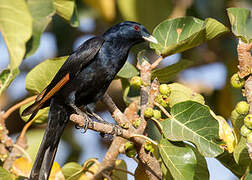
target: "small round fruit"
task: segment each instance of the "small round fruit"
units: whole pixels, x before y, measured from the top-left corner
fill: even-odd
[[[135,88],[140,88],[141,84],[142,86],[142,81],[140,77],[139,76],[135,76],[131,78],[130,82],[130,86],[131,86]]]
[[[153,117],[156,119],[160,119],[161,117],[161,111],[159,110],[153,110]]]
[[[250,129],[252,129],[252,114],[248,114],[245,118],[244,120],[244,124]]]
[[[244,86],[245,82],[245,80],[240,78],[238,74],[236,72],[231,78],[231,85],[235,88],[240,88]]]
[[[134,120],[132,124],[133,124],[134,128],[138,128],[141,123],[141,118],[138,118]]]
[[[244,115],[248,114],[250,106],[246,101],[240,101],[236,106],[236,108],[235,108],[239,114],[243,114]]]
[[[252,133],[251,133],[247,135],[247,143],[252,143]]]
[[[154,152],[154,148],[152,143],[148,141],[146,143],[145,141],[144,148],[145,150],[152,153]]]
[[[251,130],[244,125],[242,126],[240,132],[241,130],[241,135],[245,137],[247,137],[251,132],[252,134],[252,130]]]
[[[135,157],[137,153],[136,149],[134,149],[136,148],[132,149],[128,151],[126,151],[126,155],[131,158]]]
[[[144,112],[144,116],[147,118],[151,118],[153,115],[153,109],[151,107],[147,107]]]
[[[168,95],[166,96],[170,95],[171,91],[170,87],[166,84],[161,84],[159,88],[159,92],[163,95]]]
[[[128,143],[127,141],[124,145],[124,149],[125,151],[130,150],[134,148],[134,144],[133,143],[128,141]]]

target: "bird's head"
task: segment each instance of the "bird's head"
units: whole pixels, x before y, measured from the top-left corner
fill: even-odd
[[[112,41],[115,40],[126,41],[132,44],[132,45],[138,43],[145,41],[145,40],[156,44],[159,42],[152,36],[151,36],[144,26],[138,23],[130,21],[127,21],[120,23],[113,26],[104,33],[103,35],[105,39],[106,40],[110,41],[111,39]]]

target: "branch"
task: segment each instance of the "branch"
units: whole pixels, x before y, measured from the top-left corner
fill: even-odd
[[[247,44],[243,42],[240,40],[237,48],[239,64],[238,69],[239,67],[239,71],[238,73],[241,78],[248,76],[247,80],[245,82],[245,86],[244,84],[245,89],[244,94],[245,95],[247,100],[250,105],[250,108],[249,113],[252,114],[252,78],[251,74],[252,66],[252,57],[250,53],[250,51],[252,47],[252,42],[251,44]],[[247,143],[247,147],[249,154],[251,161],[252,159],[252,143]]]

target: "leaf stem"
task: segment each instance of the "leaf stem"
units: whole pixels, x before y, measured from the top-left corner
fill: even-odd
[[[158,103],[156,102],[154,102],[154,105],[158,107],[158,109],[159,107],[161,111],[170,119],[172,119],[173,118],[171,114],[170,116],[170,113],[168,111],[167,112],[165,108]]]
[[[160,133],[163,134],[163,129],[161,123],[156,119],[152,117],[151,120],[153,120],[156,124],[158,128]]]
[[[139,134],[133,134],[132,137],[139,137],[151,142],[153,144],[156,146],[158,146],[158,143],[146,136]]]

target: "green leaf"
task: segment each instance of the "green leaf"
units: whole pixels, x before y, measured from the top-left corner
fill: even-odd
[[[161,168],[164,179],[169,180],[174,180],[174,179],[171,174],[169,170],[164,164],[165,163],[161,163]]]
[[[160,142],[159,149],[162,160],[165,164],[167,168],[168,168],[174,179],[187,180],[193,179],[194,180],[209,179],[209,172],[208,172],[206,160],[192,147],[182,142],[171,142],[168,140],[164,138],[162,138]]]
[[[4,168],[0,166],[0,174],[1,180],[11,180],[12,179],[12,175],[6,170]]]
[[[237,176],[240,177],[242,177],[244,174],[246,170],[247,169],[242,166],[238,165],[235,161],[233,155],[229,153],[226,150],[225,152],[218,156],[217,159],[219,161],[227,168],[233,173]]]
[[[70,22],[75,9],[75,1],[73,0],[53,0],[54,7],[56,8],[56,13],[64,19],[69,22]]]
[[[171,93],[168,98],[168,102],[170,107],[174,106],[176,104],[181,102],[190,100],[193,101],[203,104],[205,103],[203,96],[199,94],[194,92],[189,88],[181,84],[177,83],[171,83],[173,84],[168,84],[171,90]]]
[[[154,29],[153,34],[157,39],[159,43],[157,44],[151,43],[151,48],[155,49],[158,55],[167,56],[173,54],[178,53],[197,46],[204,42],[209,40],[228,31],[228,30],[224,25],[213,19],[209,18],[204,21],[194,17],[180,17],[182,18],[169,19],[162,22]]]
[[[242,137],[241,138],[239,142],[235,148],[233,154],[235,160],[237,164],[238,164],[246,169],[250,164],[251,163],[251,159],[250,159],[246,144],[246,138]]]
[[[124,160],[116,160],[115,164],[115,168],[116,169],[112,170],[111,179],[114,180],[127,180],[127,165]],[[119,169],[125,170],[126,171],[116,170]]]
[[[168,119],[163,122],[162,121],[164,136],[170,140],[175,141],[188,141],[194,143],[199,151],[203,156],[210,157],[215,157],[222,153],[223,153],[223,149],[219,145],[217,142],[219,141],[219,127],[218,123],[210,113],[209,107],[208,107],[197,102],[191,101],[186,101],[179,103],[175,104],[171,109],[171,114],[173,118],[172,119]]]
[[[29,9],[33,19],[32,23],[33,23],[32,33],[32,37],[29,41],[27,45],[26,56],[27,57],[33,54],[37,49],[40,43],[40,37],[43,32],[49,23],[51,22],[52,18],[56,11],[53,5],[53,0],[28,0],[27,3]]]
[[[45,123],[47,121],[48,117],[49,107],[41,109],[40,109],[34,118],[36,120],[33,122],[40,124]],[[29,117],[32,115],[26,116],[21,116],[21,115],[25,108],[26,108],[33,103],[35,102],[33,101],[31,102],[26,104],[20,107],[19,111],[21,119],[22,118],[26,123],[29,119]]]
[[[69,56],[62,56],[64,57],[60,57],[46,60],[41,63],[34,68],[27,74],[25,82],[26,86],[26,89],[32,94],[39,94],[51,81],[65,61],[68,57]]]
[[[10,58],[10,63],[9,67],[11,71],[18,68],[21,63],[26,51],[25,46],[26,42],[30,39],[32,32],[32,19],[30,14],[26,3],[25,0],[15,0],[14,4],[13,1],[4,0],[0,0],[0,30],[7,46]]]
[[[139,73],[137,69],[136,69],[134,65],[130,64],[127,60],[126,62],[119,72],[117,73],[117,77],[122,78],[126,78],[126,79],[139,75]]]
[[[27,131],[26,135],[28,148],[27,147],[26,151],[29,155],[33,161],[34,162],[42,140],[44,132],[44,129],[40,128],[41,129],[32,129],[28,131]]]
[[[79,164],[75,162],[70,162],[66,164],[62,167],[63,176],[64,175],[66,180],[78,180],[80,176],[81,176],[83,171],[83,167]]]
[[[193,63],[192,61],[181,59],[179,62],[166,67],[161,69],[157,69],[153,71],[152,72],[151,77],[152,75],[152,80],[157,77],[160,83],[166,83],[174,79],[177,74],[183,70],[191,66]]]
[[[2,71],[0,74],[0,95],[7,89],[12,81],[16,78],[19,73],[19,69],[17,69],[19,68],[15,69],[12,70],[8,68],[3,70]]]
[[[77,9],[77,5],[75,3],[74,11],[70,21],[70,24],[74,27],[78,27],[80,25],[78,13]]]
[[[248,43],[252,42],[252,31],[250,27],[251,27],[252,21],[250,9],[242,8],[228,8],[227,10],[229,19],[231,24],[232,30],[232,31],[237,37],[242,39],[244,42]]]

